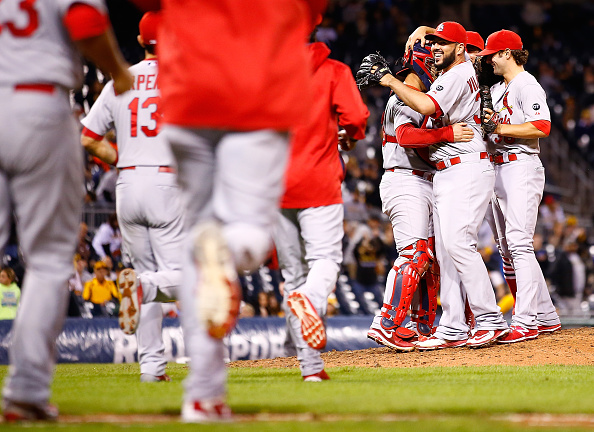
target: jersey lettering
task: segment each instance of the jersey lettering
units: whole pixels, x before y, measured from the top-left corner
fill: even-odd
[[[143,125],[140,128],[146,137],[154,137],[158,135],[161,120],[161,116],[159,110],[160,97],[154,96],[146,99],[140,106],[142,110],[151,110],[150,117],[154,123],[149,126]],[[130,133],[131,137],[138,137],[138,120],[139,100],[138,96],[132,100],[128,106],[128,108],[131,112],[130,127]]]
[[[478,91],[479,87],[478,81],[476,77],[477,76],[472,76],[467,82],[472,92]]]
[[[6,21],[4,24],[0,23],[0,33],[3,31],[4,25],[14,37],[29,37],[36,31],[39,26],[39,15],[35,7],[36,0],[22,0],[19,4],[20,9],[28,15],[28,24],[21,28],[19,27],[11,21]]]
[[[513,115],[512,106],[509,106],[508,103],[508,93],[510,92],[506,92],[503,99],[503,106],[506,108],[510,115]]]
[[[158,90],[157,81],[157,74],[145,75],[140,74],[135,77],[134,90]]]

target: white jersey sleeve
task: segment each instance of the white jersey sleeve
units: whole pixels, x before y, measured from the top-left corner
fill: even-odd
[[[435,169],[425,161],[428,159],[428,150],[425,148],[420,149],[404,148],[394,142],[390,142],[389,137],[395,137],[396,129],[403,124],[410,123],[417,127],[424,126],[425,121],[425,117],[404,104],[396,95],[392,95],[389,99],[384,112],[383,127],[384,133],[387,137],[383,141],[382,145],[383,165],[384,169],[398,168],[431,171]]]
[[[105,87],[89,113],[81,122],[86,128],[99,135],[104,135],[111,127],[115,128],[118,147],[118,167],[141,166],[174,166],[174,158],[169,146],[160,130],[161,115],[159,110],[160,100],[160,94],[157,83],[158,77],[158,63],[156,59],[150,59],[141,62],[131,67],[130,71],[134,77],[134,85],[132,89],[121,95],[115,95],[111,82]]]
[[[479,115],[480,107],[479,86],[475,71],[470,61],[466,61],[457,65],[441,75],[435,80],[427,94],[436,104],[436,113],[430,117],[434,118],[433,127],[438,128],[461,122],[465,122],[468,126],[473,129],[474,135],[471,141],[467,142],[446,143],[430,146],[431,158],[434,162],[454,157],[460,154],[482,152],[486,151],[486,145],[483,141]]]
[[[494,85],[491,90],[494,109],[499,115],[499,121],[504,124],[522,124],[527,122],[543,120],[550,122],[550,113],[546,99],[546,93],[534,77],[529,73],[523,70],[506,86],[503,81]],[[539,154],[539,138],[514,138],[490,134],[489,139],[489,149],[490,153],[505,152],[518,152]]]
[[[18,0],[1,0],[0,8],[0,85],[7,86],[29,83],[45,83],[54,84],[68,88],[77,88],[82,84],[83,74],[81,57],[69,37],[62,20],[69,8],[75,3],[83,3],[91,5],[103,13],[108,13],[102,0],[38,0],[34,1]]]

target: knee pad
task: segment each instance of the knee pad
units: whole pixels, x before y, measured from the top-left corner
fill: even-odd
[[[272,241],[270,232],[263,227],[259,226],[242,223],[238,223],[225,226],[223,232],[229,248],[233,256],[237,270],[251,272],[259,268],[266,258],[271,249]]]

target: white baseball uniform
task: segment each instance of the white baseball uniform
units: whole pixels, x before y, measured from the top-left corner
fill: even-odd
[[[78,138],[78,128],[71,111],[68,89],[81,86],[83,74],[81,60],[61,21],[71,5],[78,2],[87,3],[106,14],[104,3],[99,0],[82,0],[29,1],[5,0],[0,3],[0,253],[4,249],[9,235],[11,215],[15,212],[20,246],[27,266],[19,312],[13,324],[9,374],[2,395],[9,400],[37,404],[48,402],[55,359],[55,340],[61,330],[68,300],[68,280],[72,272],[72,263],[82,208],[83,160]]]
[[[382,204],[382,211],[390,218],[397,250],[400,256],[393,264],[398,268],[411,259],[402,257],[401,252],[407,247],[419,240],[426,240],[434,236],[433,223],[433,202],[432,179],[435,170],[433,166],[428,160],[428,148],[417,149],[401,147],[396,141],[396,131],[399,126],[410,123],[417,127],[426,126],[426,117],[407,106],[394,94],[388,100],[384,113],[383,121],[384,139],[382,144],[383,166],[386,170],[383,175],[379,187]],[[384,294],[384,303],[398,305],[399,298],[392,298],[399,293],[394,292],[395,281],[397,270],[392,267],[386,280],[386,288]],[[374,324],[378,325],[382,318],[381,312],[374,317]]]
[[[545,172],[539,157],[539,138],[530,139],[506,137],[493,134],[489,136],[488,150],[493,155],[496,176],[495,187],[495,196],[498,202],[493,207],[499,230],[498,234],[502,255],[512,261],[516,275],[517,291],[515,309],[512,324],[535,330],[538,325],[552,325],[560,322],[550,298],[544,277],[534,253],[533,241],[539,206],[545,185]],[[550,115],[544,90],[530,73],[522,71],[507,84],[502,80],[491,88],[494,110],[499,115],[501,124],[521,124],[534,121],[550,121]]]
[[[438,165],[433,184],[434,202],[434,223],[436,238],[436,253],[441,272],[441,298],[443,313],[435,335],[446,340],[467,340],[469,329],[465,321],[465,294],[475,318],[477,330],[493,330],[507,328],[494,294],[484,262],[476,249],[479,229],[493,191],[495,175],[487,154],[478,117],[480,107],[476,74],[471,62],[467,60],[442,74],[435,80],[427,94],[434,101],[436,108],[434,128],[465,121],[474,131],[474,138],[468,142],[444,143],[430,147],[430,158]]]
[[[115,127],[118,146],[118,167],[120,171],[116,187],[116,208],[124,249],[131,257],[132,264],[139,275],[143,291],[143,303],[140,322],[137,332],[139,360],[141,373],[161,377],[165,372],[166,363],[161,327],[163,314],[161,304],[153,301],[173,301],[177,296],[177,289],[181,282],[181,254],[183,224],[181,194],[176,182],[174,159],[168,144],[160,133],[159,92],[157,85],[158,63],[156,59],[146,59],[129,68],[135,80],[133,89],[116,97],[112,81],[106,85],[88,115],[81,121],[86,129],[82,132],[100,137]]]

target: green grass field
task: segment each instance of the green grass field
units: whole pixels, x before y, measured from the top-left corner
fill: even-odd
[[[167,368],[174,382],[140,384],[138,365],[58,365],[51,400],[59,406],[63,421],[57,425],[35,425],[33,430],[88,431],[112,430],[141,431],[147,430],[162,431],[210,430],[217,431],[318,431],[339,430],[343,432],[388,430],[393,431],[571,431],[594,430],[594,367],[584,366],[410,368],[385,369],[381,368],[341,368],[327,369],[333,380],[321,383],[302,383],[297,369],[233,368],[229,370],[229,404],[238,417],[234,424],[197,426],[178,423],[182,394],[182,382],[187,372],[186,367],[172,364]],[[19,430],[23,427],[0,425],[1,430]],[[7,366],[0,368],[0,377],[5,378]]]

